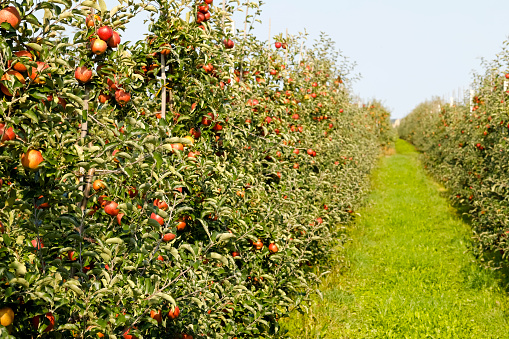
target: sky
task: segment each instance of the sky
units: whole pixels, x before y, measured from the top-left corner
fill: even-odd
[[[391,112],[392,118],[402,118],[421,102],[436,96],[449,97],[460,92],[467,91],[471,83],[473,70],[481,71],[481,58],[494,59],[509,34],[509,1],[505,0],[428,0],[424,1],[394,0],[267,0],[262,9],[261,24],[256,24],[253,33],[261,39],[267,39],[270,19],[272,35],[288,30],[291,35],[306,30],[309,34],[309,44],[323,32],[330,36],[339,50],[357,64],[355,71],[363,77],[353,84],[354,93],[368,101],[374,98],[381,101]],[[141,17],[129,24],[123,36],[128,40],[139,40],[146,31]],[[107,0],[108,7],[118,4],[117,0]],[[242,23],[238,23],[236,28],[242,28]]]

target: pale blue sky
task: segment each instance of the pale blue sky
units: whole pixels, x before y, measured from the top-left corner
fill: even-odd
[[[286,31],[295,34],[306,29],[312,39],[322,32],[329,34],[346,56],[358,64],[356,71],[362,75],[362,79],[353,85],[355,92],[367,100],[377,98],[390,108],[394,118],[403,117],[422,101],[436,95],[448,97],[460,87],[467,89],[471,81],[471,70],[480,69],[480,56],[491,60],[500,49],[509,32],[509,1],[495,0],[476,1],[470,0],[438,0],[416,1],[388,0],[384,1],[368,0],[270,0],[264,5],[261,19],[263,23],[256,25],[255,34],[264,39],[268,36],[269,17],[272,22],[272,35]],[[127,40],[137,40],[146,31],[141,20],[131,24],[123,37]],[[114,0],[108,0],[108,6],[112,7],[118,3]]]

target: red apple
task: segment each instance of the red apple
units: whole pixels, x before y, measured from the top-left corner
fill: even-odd
[[[117,216],[118,215],[120,211],[118,208],[118,204],[115,202],[111,201],[104,206],[104,210],[106,214],[113,216]]]
[[[80,66],[82,67],[77,67],[75,71],[75,79],[79,81],[82,84],[88,83],[91,80],[92,76],[92,70],[84,66]]]
[[[106,41],[105,41],[101,39],[94,39],[91,44],[91,50],[94,54],[99,55],[103,54],[106,50],[108,46],[107,45]]]
[[[112,48],[115,48],[120,44],[121,40],[119,34],[115,31],[113,31],[113,35],[112,36],[108,41],[108,46]]]
[[[115,99],[118,104],[122,106],[129,102],[131,98],[131,95],[123,90],[124,89],[117,89],[115,93]]]
[[[112,37],[114,33],[112,28],[108,26],[102,26],[97,30],[97,34],[100,39],[104,41],[108,41]]]
[[[162,226],[164,223],[164,219],[160,216],[158,214],[152,213],[150,217],[152,219],[156,221]]]

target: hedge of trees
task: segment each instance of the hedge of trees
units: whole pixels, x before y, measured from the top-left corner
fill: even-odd
[[[509,71],[507,42],[502,52],[491,62],[484,63],[485,73],[475,76],[471,98],[453,105],[436,99],[420,104],[410,115],[403,119],[399,131],[401,136],[417,146],[423,153],[422,158],[427,169],[447,187],[452,201],[465,208],[465,212],[472,223],[475,241],[475,253],[488,265],[492,267],[507,266],[509,223],[508,181],[509,175],[509,159],[507,143],[509,134],[509,107],[507,102]]]
[[[366,177],[376,162],[380,147],[391,142],[389,114],[379,103],[359,108],[348,91],[350,65],[336,52],[330,39],[323,35],[312,47],[302,50],[302,37],[278,35],[274,47],[248,33],[232,32],[231,19],[237,10],[249,11],[246,17],[248,28],[259,13],[259,2],[179,1],[125,2],[111,9],[102,1],[53,0],[41,2],[2,2],[0,56],[0,300],[0,338],[38,337],[77,338],[222,338],[285,337],[278,321],[294,310],[305,311],[310,296],[315,293],[327,259],[335,243],[343,238],[341,226],[350,221],[367,187]],[[143,10],[151,12],[146,39],[128,44],[122,41],[125,25]]]

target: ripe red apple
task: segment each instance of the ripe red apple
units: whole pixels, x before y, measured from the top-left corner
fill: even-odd
[[[33,239],[31,242],[32,246],[37,249],[41,249],[44,248],[44,243],[43,245],[42,239]]]
[[[106,42],[107,41],[111,38],[112,38],[114,32],[112,28],[108,26],[102,26],[97,30],[97,34],[100,39]]]
[[[269,244],[268,248],[271,253],[276,253],[278,252],[278,248],[277,245],[274,244],[274,243],[270,243],[272,244]]]
[[[105,41],[101,39],[94,39],[91,43],[91,50],[94,54],[99,55],[104,54],[108,46],[106,42],[107,41]]]
[[[261,250],[263,247],[263,241],[262,243],[261,239],[257,239],[259,240],[257,242],[253,242],[253,246],[254,246],[256,250]]]
[[[33,61],[34,58],[30,52],[25,50],[26,51],[18,51],[14,53],[15,56],[19,58],[26,58],[30,61]],[[22,63],[20,62],[18,62],[13,65],[13,69],[19,72],[23,72],[27,71],[27,67]],[[11,62],[9,60],[9,66]]]
[[[39,61],[37,61],[37,67],[33,67],[31,68],[31,72],[29,73],[29,77],[34,83],[39,84],[45,84],[46,81],[38,75],[42,72],[42,71],[50,67],[49,66],[49,65],[43,62]]]
[[[176,144],[171,144],[172,150],[177,151],[184,151],[184,147],[183,144],[179,143],[174,143]]]
[[[205,14],[209,11],[209,7],[208,5],[204,5],[202,6],[198,6],[198,11],[204,14]]]
[[[199,128],[191,128],[190,132],[189,132],[193,137],[195,139],[199,139],[201,136],[201,132]]]
[[[173,320],[177,318],[179,316],[180,312],[178,305],[177,307],[176,305],[174,309],[170,309],[170,311],[168,313],[168,317]]]
[[[234,47],[234,43],[231,39],[225,40],[227,39],[223,40],[223,45],[224,43],[225,48],[230,49],[232,49]]]
[[[16,7],[12,6],[8,6],[0,10],[0,24],[6,22],[10,24],[14,29],[17,29],[21,21],[21,17],[19,12]]]
[[[114,48],[115,48],[120,44],[121,40],[119,34],[115,31],[113,31],[113,34],[111,38],[107,41],[109,47]]]
[[[153,205],[157,207],[162,210],[166,210],[168,209],[168,205],[165,201],[157,199],[155,199],[153,203]]]
[[[162,238],[162,239],[164,242],[168,242],[174,240],[176,236],[177,235],[170,233],[165,234]]]
[[[98,97],[99,102],[103,104],[104,104],[110,100],[111,98],[111,96],[107,94],[103,93],[101,93]]]
[[[205,20],[203,21],[207,21],[210,20],[211,16],[211,13],[209,12],[205,13],[204,16]]]
[[[13,127],[6,128],[6,125],[2,123],[0,123],[0,142],[14,140],[16,136],[14,132]],[[0,186],[1,188],[1,184]]]
[[[88,68],[85,66],[80,66],[82,67],[77,67],[75,71],[75,79],[79,81],[82,84],[88,83],[91,80],[92,76],[92,70]]]
[[[209,5],[213,3],[213,0],[204,0],[205,3]]]
[[[14,70],[10,70],[3,74],[3,75],[0,79],[0,81],[10,81],[11,77],[9,76],[13,76],[15,77],[23,84],[25,84],[25,80],[24,76],[20,73]],[[0,90],[7,96],[12,96],[13,94],[9,92],[9,91],[5,85],[1,84],[0,85]]]
[[[185,222],[185,217],[183,217],[179,219],[176,227],[177,229],[177,231],[184,231],[187,225],[186,220]]]
[[[113,216],[117,216],[118,215],[120,211],[118,208],[118,204],[116,202],[110,201],[112,202],[108,202],[104,207],[104,210],[106,214]]]
[[[275,45],[276,48],[278,49],[282,47],[282,43],[280,42],[276,42]]]
[[[297,155],[300,153],[299,150],[300,149],[296,149],[292,152]]]
[[[152,213],[150,217],[152,219],[156,221],[162,226],[164,223],[164,219],[160,216],[158,214]]]
[[[157,311],[151,310],[150,315],[151,318],[155,320],[159,323],[163,322],[162,321],[162,312],[161,310]]]
[[[115,99],[118,104],[122,106],[129,102],[131,99],[131,95],[123,90],[124,89],[119,89],[115,91]]]
[[[202,23],[201,22],[205,21],[205,15],[203,13],[200,12],[198,13],[197,14],[196,22],[198,23]]]

